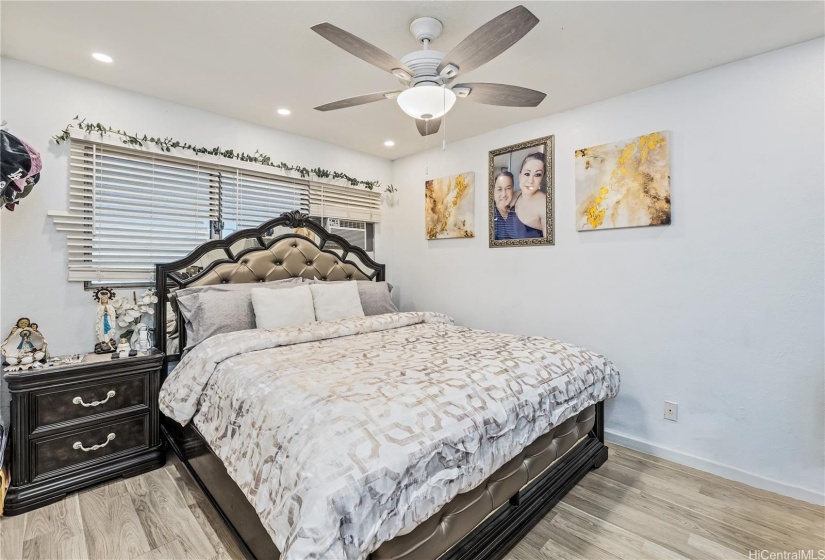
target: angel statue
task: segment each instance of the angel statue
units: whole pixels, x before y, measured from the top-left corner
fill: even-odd
[[[109,288],[102,287],[94,291],[93,298],[98,302],[96,314],[95,331],[98,341],[94,348],[95,353],[100,354],[110,353],[116,350],[115,336],[116,320],[116,311],[110,300],[115,297],[115,292]]]

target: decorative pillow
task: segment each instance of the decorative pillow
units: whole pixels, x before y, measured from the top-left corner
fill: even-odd
[[[370,316],[398,312],[398,308],[394,304],[391,298],[391,286],[386,282],[356,281],[361,304],[365,315]]]
[[[370,316],[398,312],[398,308],[394,304],[391,297],[392,286],[386,282],[363,281],[355,281],[357,286],[361,305],[365,316]],[[324,281],[310,279],[305,279],[305,283],[310,284],[335,284],[354,281]]]
[[[319,321],[331,321],[364,316],[364,312],[360,301],[357,283],[352,281],[347,281],[338,283],[321,283],[311,284],[307,287],[311,290],[315,312],[315,318]]]
[[[290,288],[300,285],[302,278],[291,278],[283,280],[261,283],[219,284],[180,289],[175,294],[176,302],[184,319],[187,337],[186,352],[207,338],[222,333],[256,328],[255,317],[251,299],[252,288],[279,289]]]
[[[275,288],[292,287],[302,284],[303,278],[298,277],[296,278],[289,278],[265,282],[235,283],[224,283],[197,286],[181,289],[175,292],[175,296],[179,298],[198,293],[202,293],[210,291],[244,291],[249,292],[253,289],[260,288]]]
[[[304,325],[316,321],[312,293],[309,286],[299,286],[284,290],[256,289],[251,290],[251,297],[257,327],[269,329],[283,327]]]

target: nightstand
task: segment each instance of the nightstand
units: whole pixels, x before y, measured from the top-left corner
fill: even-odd
[[[128,477],[160,467],[165,463],[165,455],[159,432],[158,396],[163,353],[153,349],[145,354],[127,358],[111,359],[111,354],[99,355],[89,354],[78,364],[47,366],[42,369],[4,373],[11,396],[11,479],[5,502],[4,515],[20,514],[59,500],[68,493],[118,477]]]

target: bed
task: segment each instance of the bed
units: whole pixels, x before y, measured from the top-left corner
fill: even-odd
[[[206,243],[177,262],[157,265],[157,325],[169,325],[156,344],[166,355],[168,375],[161,396],[162,432],[250,558],[368,558],[372,560],[501,559],[590,469],[599,467],[609,455],[604,442],[604,400],[618,392],[619,375],[611,363],[598,354],[557,341],[484,332],[454,325],[450,318],[437,313],[403,312],[311,324],[305,327],[225,333],[208,339],[180,358],[188,334],[174,294],[192,286],[273,282],[293,278],[323,281],[383,282],[386,270],[362,250],[331,234],[300,212],[290,212],[257,227]]]

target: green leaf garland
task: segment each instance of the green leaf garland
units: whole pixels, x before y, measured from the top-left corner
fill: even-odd
[[[173,149],[188,150],[195,153],[216,156],[259,164],[279,169],[286,172],[296,172],[303,178],[308,178],[311,174],[320,179],[344,180],[351,186],[356,187],[361,186],[371,191],[381,186],[379,181],[364,181],[338,171],[330,171],[319,167],[311,169],[301,166],[294,166],[284,162],[274,163],[272,157],[257,150],[251,154],[218,147],[206,148],[183,142],[167,137],[163,138],[137,134],[133,135],[121,130],[106,126],[100,123],[87,122],[85,118],[75,116],[72,123],[68,124],[61,134],[52,137],[57,144],[70,140],[70,129],[77,128],[82,130],[89,134],[98,133],[102,135],[109,134],[120,136],[123,144],[142,147],[146,144],[153,144],[162,151],[169,152]],[[391,193],[396,191],[391,183],[385,187],[385,192]]]

